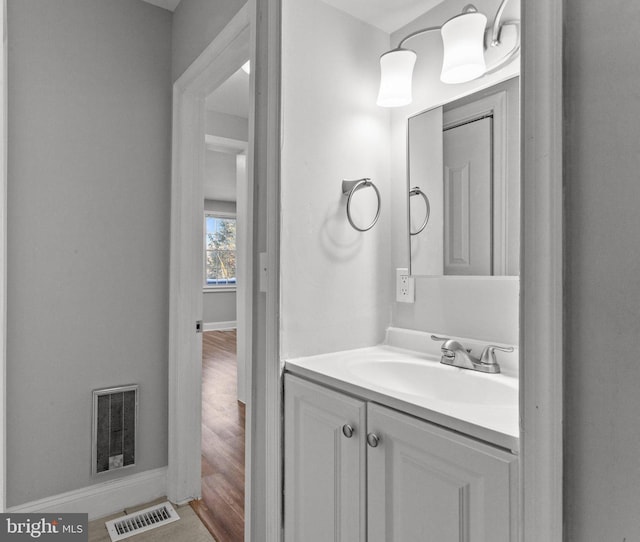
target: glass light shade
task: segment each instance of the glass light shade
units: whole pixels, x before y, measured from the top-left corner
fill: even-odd
[[[377,105],[384,107],[399,107],[411,103],[412,97],[412,76],[413,70],[416,60],[416,53],[408,49],[396,49],[383,54],[380,58],[381,75],[379,92],[377,100]]]
[[[444,48],[444,55],[441,76],[441,81],[450,84],[463,83],[477,78],[483,75],[486,70],[484,54],[484,36],[487,20],[486,16],[478,12],[463,14],[455,17],[446,22],[441,28],[441,32]]]

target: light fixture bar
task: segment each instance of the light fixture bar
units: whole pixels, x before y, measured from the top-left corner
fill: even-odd
[[[410,39],[422,34],[427,33],[433,31],[440,31],[442,27],[429,27],[427,28],[421,29],[411,33],[402,39],[399,43],[397,47],[397,49],[401,49],[404,43]]]
[[[492,31],[492,35],[490,45],[493,47],[500,45],[500,31],[501,29],[500,24],[504,10],[508,0],[503,0],[497,11],[494,21]]]

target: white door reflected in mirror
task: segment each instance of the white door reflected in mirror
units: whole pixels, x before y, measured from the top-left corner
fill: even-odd
[[[491,152],[492,131],[493,117],[485,117],[448,128],[443,132],[444,168],[444,275],[493,275],[493,255],[491,233],[493,220],[491,203],[493,186]]]

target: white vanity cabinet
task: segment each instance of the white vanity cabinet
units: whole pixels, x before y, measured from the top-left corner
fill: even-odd
[[[517,490],[517,456],[497,448],[386,407],[352,397],[288,374],[285,378],[285,542],[365,541],[374,542],[511,542],[516,540]]]
[[[285,542],[324,542],[328,541],[361,542],[366,541],[366,452],[365,448],[366,406],[365,402],[320,386],[291,375],[285,374]]]
[[[517,490],[517,456],[391,409],[369,403],[367,411],[367,432],[379,438],[377,447],[367,449],[368,472],[367,476],[368,498],[368,542],[407,541],[460,542],[508,542],[516,540]]]

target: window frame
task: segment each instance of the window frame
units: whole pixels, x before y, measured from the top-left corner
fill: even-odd
[[[215,284],[211,285],[206,283],[207,271],[206,263],[207,245],[207,227],[206,223],[207,217],[212,217],[220,219],[234,219],[236,222],[236,229],[237,227],[237,214],[232,212],[207,210],[205,208],[203,215],[203,231],[202,236],[203,246],[202,269],[202,285],[204,293],[229,292],[235,292],[237,288],[237,271],[236,274],[236,284],[231,285],[227,284]],[[236,259],[237,257],[237,238],[236,240]],[[237,236],[237,228],[236,230],[236,238]]]

